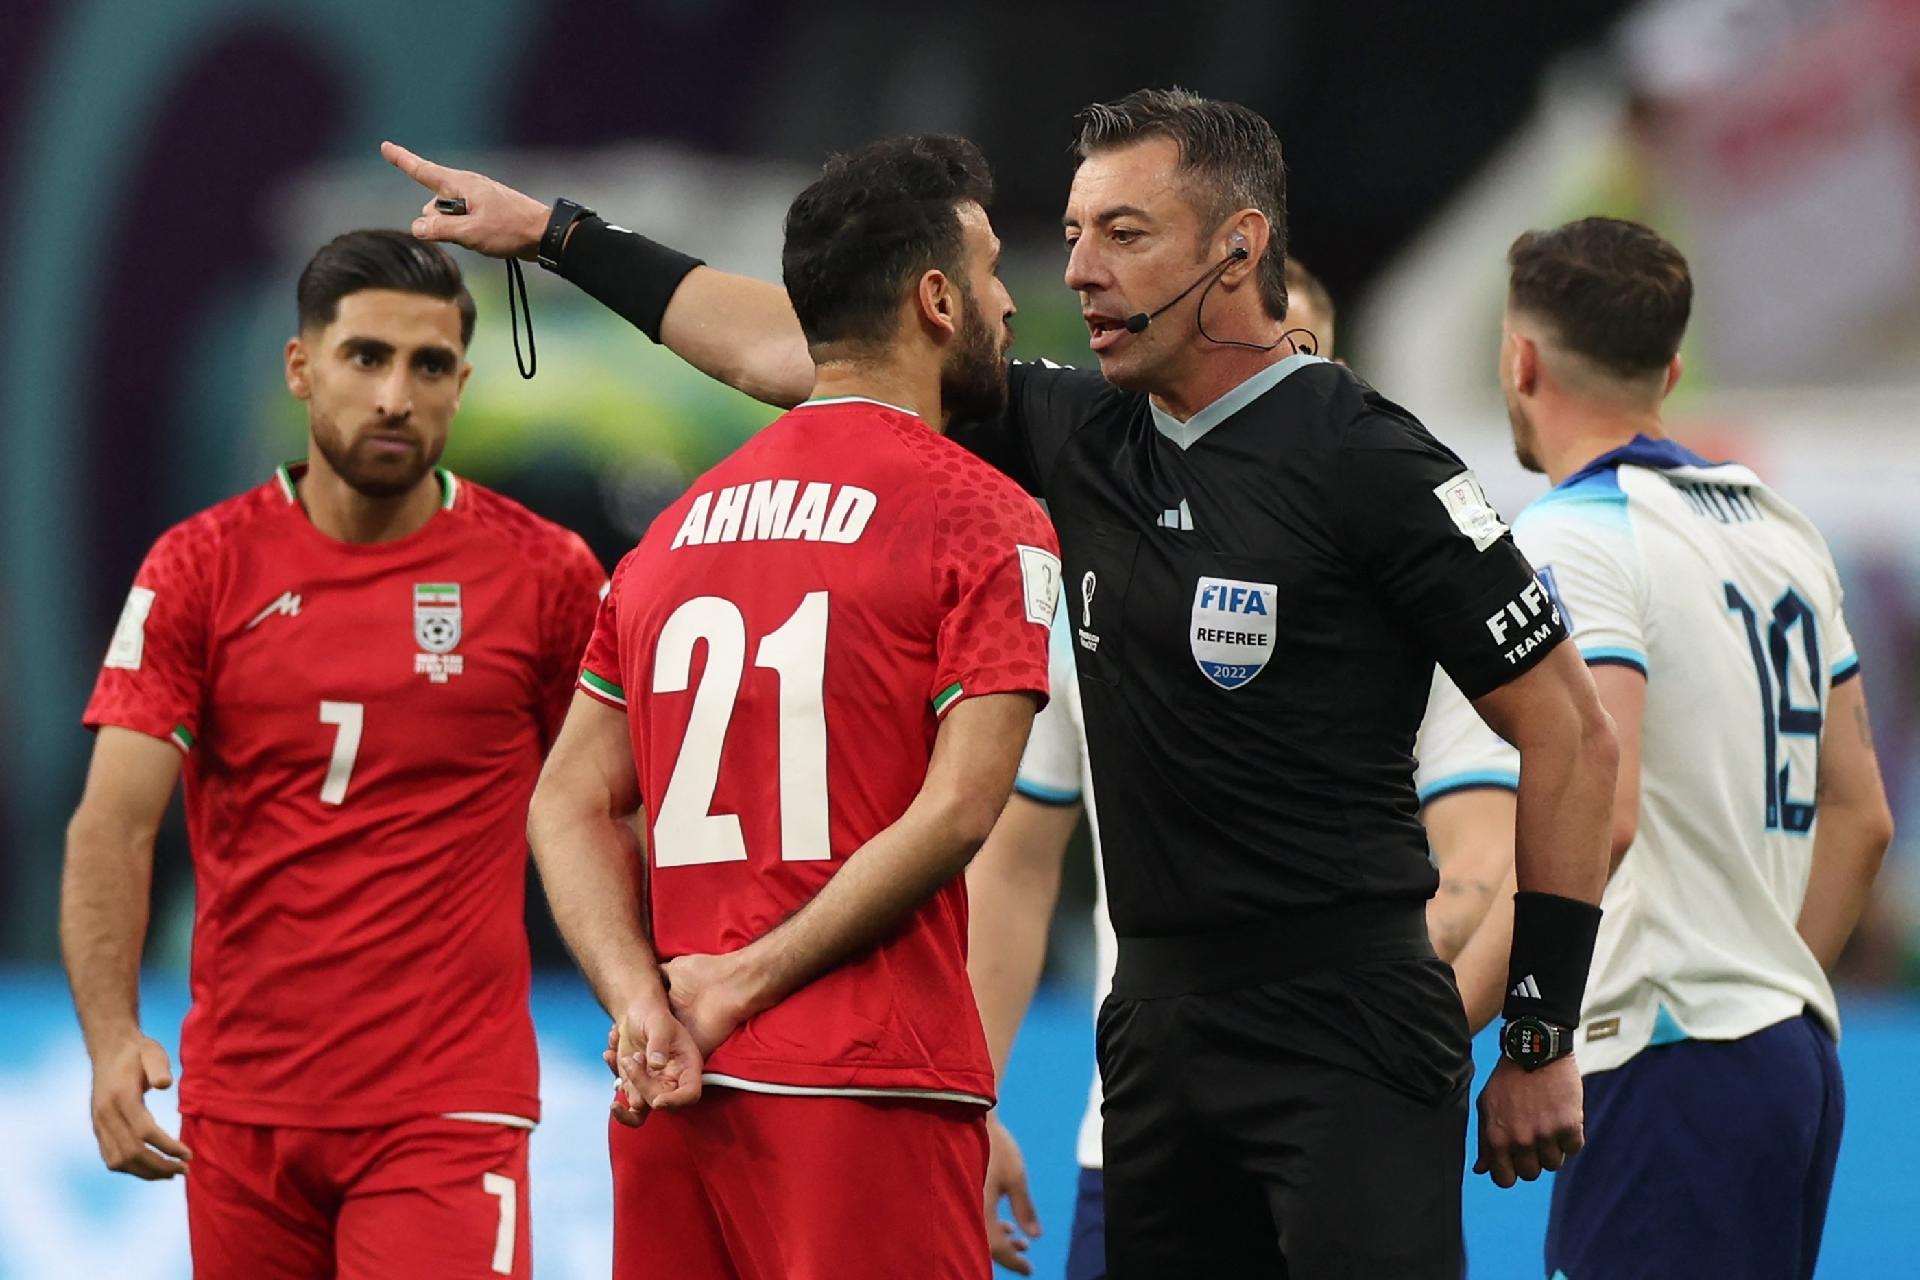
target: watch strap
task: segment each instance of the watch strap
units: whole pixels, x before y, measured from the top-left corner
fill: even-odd
[[[539,265],[550,271],[558,271],[561,254],[566,246],[568,233],[577,221],[595,215],[595,211],[563,197],[556,200],[536,251],[536,259]]]

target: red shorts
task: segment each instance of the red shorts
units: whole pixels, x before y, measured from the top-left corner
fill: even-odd
[[[983,1107],[930,1100],[771,1095],[709,1085],[699,1103],[685,1110],[653,1113],[639,1130],[609,1124],[614,1191],[614,1280],[902,1280],[986,1280],[992,1272],[982,1213],[987,1144]]]
[[[394,1280],[527,1278],[531,1272],[528,1188],[528,1131],[508,1126],[437,1118],[418,1119],[387,1127],[343,1130],[247,1125],[188,1115],[183,1118],[181,1139],[194,1152],[186,1189],[194,1275],[201,1280]]]

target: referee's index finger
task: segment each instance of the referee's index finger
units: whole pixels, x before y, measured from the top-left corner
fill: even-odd
[[[453,176],[453,171],[432,162],[391,141],[382,141],[381,150],[382,157],[422,185],[440,191],[445,183]]]

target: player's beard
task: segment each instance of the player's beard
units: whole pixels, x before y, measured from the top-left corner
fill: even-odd
[[[374,442],[369,435],[348,442],[331,419],[315,414],[311,421],[311,436],[314,444],[329,466],[351,489],[367,498],[388,499],[406,494],[419,484],[439,460],[444,447],[444,436],[437,442],[430,442],[413,435],[418,447],[403,459],[387,460],[373,455]]]
[[[962,304],[961,327],[941,370],[942,408],[949,421],[971,421],[995,417],[1004,408],[1008,392],[1006,355],[1014,336],[1009,325],[999,341],[981,313],[971,290],[963,285],[960,291]]]
[[[1545,469],[1538,459],[1536,429],[1525,409],[1510,392],[1505,396],[1516,458],[1523,469],[1538,474],[1544,474]]]

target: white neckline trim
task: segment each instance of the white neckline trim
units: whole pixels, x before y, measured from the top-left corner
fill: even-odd
[[[954,1102],[991,1108],[991,1099],[961,1092],[912,1088],[837,1087],[804,1086],[755,1081],[720,1073],[703,1072],[702,1083],[720,1085],[757,1093],[791,1096],[829,1096],[891,1098],[910,1098]]]
[[[1184,451],[1217,426],[1240,411],[1295,372],[1311,364],[1328,363],[1324,358],[1304,353],[1297,353],[1272,365],[1266,366],[1182,422],[1150,401],[1149,406],[1155,428],[1168,440]]]
[[[795,406],[795,409],[824,406],[835,406],[858,403],[870,404],[918,418],[923,418],[917,411],[865,396],[852,395],[846,396],[810,399]]]
[[[536,1127],[535,1122],[527,1118],[504,1113],[484,1112],[453,1112],[442,1114],[441,1118],[461,1121],[496,1125],[529,1131],[533,1131]]]
[[[457,499],[459,486],[459,478],[447,468],[436,465],[432,469],[441,488],[442,494],[438,510],[453,510]],[[293,466],[307,466],[304,459],[279,464],[275,469],[274,476],[288,505],[298,504],[298,493],[291,471]]]

